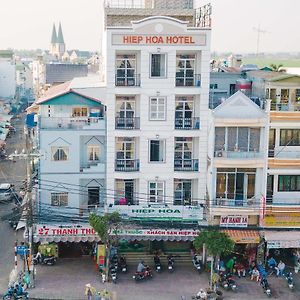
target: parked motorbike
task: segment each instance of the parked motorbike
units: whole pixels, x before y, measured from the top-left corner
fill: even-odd
[[[116,284],[117,282],[117,270],[113,264],[110,268],[110,275],[112,282]]]
[[[151,269],[147,266],[146,266],[145,270],[142,272],[137,272],[133,275],[133,279],[137,282],[142,281],[147,279],[151,279],[153,277]]]
[[[119,269],[120,269],[122,273],[126,273],[128,269],[126,261],[126,259],[123,255],[122,257],[121,255],[119,265]]]
[[[285,278],[288,284],[289,289],[293,290],[294,288],[294,280],[292,274],[292,272],[290,272],[285,274],[284,273],[284,278]]]
[[[228,285],[229,289],[233,291],[234,293],[237,289],[237,286],[235,280],[233,278],[232,274],[228,273],[226,276],[226,278]]]
[[[22,285],[20,284],[15,284],[14,286],[10,286],[7,291],[3,296],[3,300],[14,300],[29,299],[29,295],[28,292],[25,292]]]
[[[271,289],[268,282],[266,278],[264,278],[263,280],[262,278],[261,284],[264,291],[264,294],[265,292],[267,296],[270,297],[272,296]]]
[[[112,257],[110,262],[112,266],[114,266],[117,271],[118,267],[118,257],[116,253],[115,255],[112,256],[114,257]]]
[[[228,290],[229,290],[229,286],[227,278],[225,273],[221,272],[220,273],[220,280],[219,278],[220,285],[223,289]]]
[[[200,260],[197,255],[194,255],[193,260],[193,264],[195,268],[196,268],[199,273],[203,272],[202,271],[202,267],[201,265],[202,265]]]
[[[47,265],[52,266],[56,263],[56,258],[53,256],[44,256],[42,255],[38,252],[33,258],[33,264],[35,265],[39,264],[43,264]]]
[[[156,272],[160,273],[162,270],[162,265],[160,259],[158,255],[156,255],[154,256],[154,260],[155,268]]]
[[[168,269],[171,274],[174,270],[174,260],[172,256],[170,254],[167,258],[168,262]]]

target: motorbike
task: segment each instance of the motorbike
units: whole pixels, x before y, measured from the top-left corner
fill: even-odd
[[[42,255],[38,252],[33,258],[33,264],[35,265],[39,264],[43,264],[47,265],[52,266],[56,263],[56,258],[53,256],[44,256]]]
[[[157,256],[155,256],[154,259],[155,268],[156,272],[160,273],[162,270],[162,265],[159,257]]]
[[[230,273],[226,275],[226,279],[228,284],[229,289],[233,291],[234,292],[237,290],[237,286],[235,280],[233,278],[232,273],[231,275]]]
[[[119,269],[120,269],[122,273],[126,273],[128,268],[127,265],[126,260],[124,256],[121,256],[119,264]]]
[[[220,280],[219,278],[220,285],[223,289],[228,290],[229,290],[229,286],[227,278],[225,273],[221,272],[220,273]]]
[[[271,290],[268,282],[266,278],[264,278],[263,280],[262,278],[261,284],[264,291],[264,294],[265,292],[267,296],[270,297],[272,296]]]
[[[115,268],[116,270],[118,267],[118,257],[116,253],[111,259],[110,264],[111,262],[111,266],[112,264]]]
[[[17,284],[17,285],[9,287],[7,292],[4,294],[3,299],[4,300],[14,300],[29,299],[29,297],[28,292],[25,292],[22,286]]]
[[[133,279],[137,282],[142,281],[147,279],[151,279],[153,277],[151,269],[147,266],[146,266],[144,271],[142,272],[137,272],[133,275]]]
[[[195,268],[196,268],[199,273],[203,272],[202,271],[201,262],[199,258],[198,258],[196,254],[193,258],[193,264]]]
[[[113,264],[110,268],[110,274],[112,282],[116,284],[117,282],[117,270]]]
[[[174,260],[172,256],[168,256],[167,261],[168,259],[168,269],[171,274],[174,270]]]
[[[288,284],[289,289],[293,290],[294,288],[294,280],[291,272],[284,274],[284,278],[285,278]]]

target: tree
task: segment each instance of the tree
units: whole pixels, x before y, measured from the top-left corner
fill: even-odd
[[[227,254],[233,251],[234,247],[234,241],[225,233],[220,231],[214,230],[205,230],[200,232],[193,242],[194,247],[198,250],[202,248],[204,244],[209,255],[211,255],[213,259],[211,263],[210,287],[212,288],[213,265],[216,257],[221,255],[222,254]]]
[[[284,69],[280,69],[284,66],[281,64],[277,64],[279,65],[274,64],[270,64],[270,69],[271,67],[272,71],[279,72],[285,72],[285,70]]]
[[[90,214],[89,218],[89,222],[90,224],[98,234],[102,242],[105,244],[106,248],[106,269],[105,267],[106,274],[106,278],[108,278],[108,270],[110,254],[110,250],[111,246],[115,239],[117,240],[118,227],[119,227],[121,220],[121,218],[118,212],[114,212],[110,214],[105,214],[101,216],[94,213]]]

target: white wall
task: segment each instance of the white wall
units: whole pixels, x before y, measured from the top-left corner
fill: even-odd
[[[13,60],[7,59],[1,59],[0,57],[0,97],[7,98],[14,98],[16,89],[16,71],[15,64]]]

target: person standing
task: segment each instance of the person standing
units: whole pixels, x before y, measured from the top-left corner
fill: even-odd
[[[87,300],[92,300],[93,296],[96,292],[96,289],[95,288],[91,286],[92,285],[88,283],[87,285],[86,283],[86,287],[85,294],[87,296]]]
[[[233,269],[235,262],[236,257],[234,257],[230,259],[229,260],[226,264],[226,268],[228,269],[230,273],[233,273]]]

